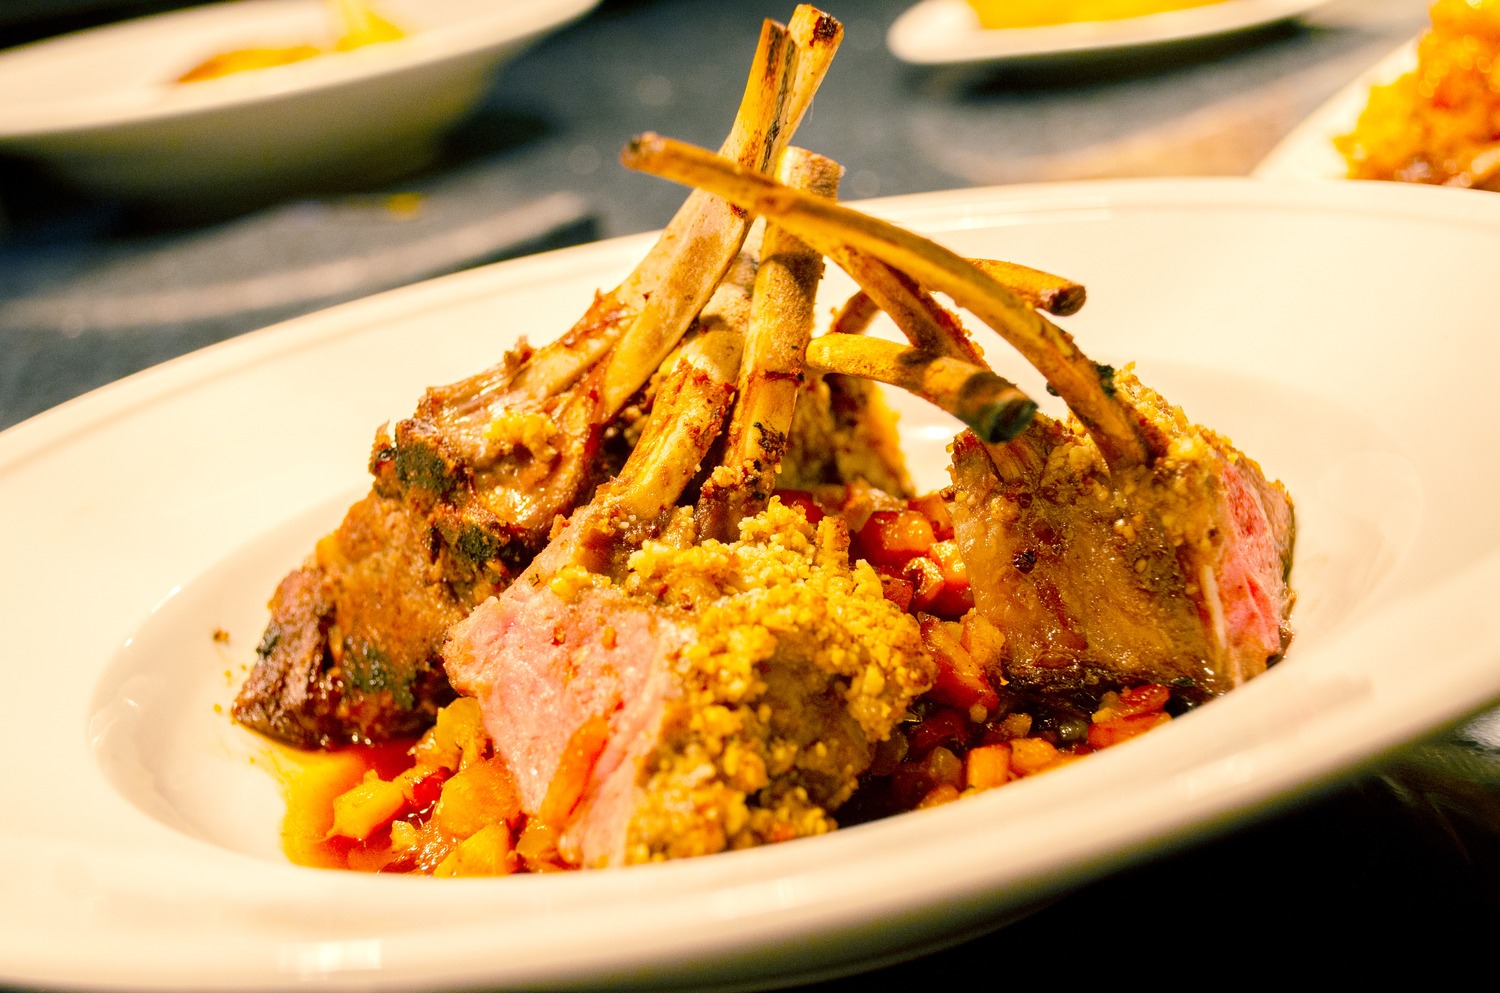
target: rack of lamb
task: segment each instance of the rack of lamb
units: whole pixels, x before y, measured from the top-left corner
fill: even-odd
[[[1291,499],[1248,457],[1138,381],[1132,370],[1093,363],[1053,320],[1083,305],[1082,286],[1017,264],[962,258],[927,239],[837,203],[839,165],[788,143],[841,37],[835,20],[804,5],[785,27],[767,21],[734,130],[718,154],[654,135],[637,137],[621,154],[625,164],[696,188],[639,267],[560,338],[535,350],[522,343],[492,370],[426,394],[413,417],[376,436],[372,491],[277,589],[258,664],[236,702],[235,719],[292,745],[319,747],[420,735],[409,771],[353,790],[329,836],[388,839],[386,867],[454,874],[639,863],[788,840],[1005,781],[1040,747],[1077,756],[1166,721],[1169,700],[1190,708],[1240,685],[1283,656],[1290,638]],[[949,487],[915,496],[876,381],[915,393],[957,418]],[[995,331],[1043,376],[1071,413],[1054,419],[998,372],[937,292]],[[835,262],[860,287],[821,336],[813,332],[824,260]],[[883,312],[907,343],[865,333]],[[1056,714],[1093,714],[1081,733]]]

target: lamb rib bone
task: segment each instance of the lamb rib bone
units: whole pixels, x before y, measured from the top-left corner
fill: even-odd
[[[831,241],[848,245],[898,269],[923,286],[944,292],[1004,337],[1041,373],[1090,432],[1111,466],[1141,464],[1159,452],[1127,408],[1112,396],[1097,367],[1074,345],[1071,336],[1024,304],[998,280],[933,242],[876,218],[807,195],[740,168],[703,149],[649,133],[632,141],[621,154],[624,165],[713,192],[777,223],[822,249]]]
[[[720,464],[705,483],[698,504],[697,523],[700,536],[732,541],[743,518],[760,513],[773,490],[786,448],[801,385],[803,357],[812,333],[817,288],[823,273],[823,256],[778,226],[769,225],[765,232],[753,291],[751,315],[734,411],[725,438],[725,452]],[[782,182],[830,199],[836,196],[842,168],[830,159],[795,147],[786,150],[779,173]]]
[[[870,379],[902,388],[936,405],[966,424],[986,444],[999,444],[1011,441],[1029,425],[1038,406],[1013,384],[986,368],[944,355],[934,356],[886,340],[852,335],[829,334],[809,343],[806,362],[810,369]]]
[[[685,243],[660,269],[649,267],[651,292],[635,322],[624,332],[608,367],[602,389],[602,411],[606,418],[617,413],[661,363],[691,319],[699,312],[746,235],[750,219],[738,208],[713,195],[694,190],[683,210],[692,212],[694,222],[663,234],[664,241]],[[745,114],[757,122],[769,119],[770,125],[742,133],[738,123],[729,141],[741,153],[732,157],[742,167],[759,173],[773,170],[809,106],[842,38],[842,26],[834,19],[810,6],[799,5],[788,25],[784,50],[790,76],[776,75],[775,114]],[[758,59],[746,98],[770,103],[771,86],[756,87]]]
[[[1086,288],[1081,284],[1048,272],[1006,261],[970,258],[970,263],[994,277],[1030,306],[1055,316],[1069,316],[1078,312],[1086,301]],[[862,288],[851,295],[838,310],[830,331],[847,334],[863,333],[878,313],[891,308],[883,307],[871,298],[869,291]]]
[[[1013,384],[990,371],[979,348],[957,318],[906,275],[860,251],[829,241],[825,248],[862,287],[839,309],[829,333],[809,346],[808,365],[820,372],[832,372],[899,386],[947,411],[972,428],[1002,466],[1012,458],[1003,446],[1028,426],[1038,406]],[[990,260],[969,260],[1011,288],[1026,305],[1071,313],[1082,307],[1086,291],[1081,284],[1034,268]],[[861,338],[876,313],[885,312],[914,346],[908,350],[888,342]]]

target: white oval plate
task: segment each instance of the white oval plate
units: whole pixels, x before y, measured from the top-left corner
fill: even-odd
[[[1372,86],[1388,83],[1415,68],[1417,60],[1416,41],[1411,41],[1397,48],[1336,94],[1289,132],[1256,167],[1254,176],[1266,179],[1343,179],[1348,177],[1347,164],[1333,143],[1335,138],[1353,130],[1366,106]]]
[[[409,410],[421,390],[487,366],[521,333],[538,340],[565,327],[631,266],[649,242],[639,236],[491,266],[377,296],[236,339],[126,379],[0,434],[0,630],[5,631],[0,739],[7,803],[0,806],[0,984],[197,991],[238,989],[431,990],[465,987],[744,987],[868,966],[974,933],[1082,880],[1275,806],[1500,695],[1500,518],[1493,514],[1500,450],[1459,427],[1486,423],[1500,340],[1491,332],[1490,264],[1500,250],[1500,199],[1391,184],[1277,184],[1244,180],[1166,180],[966,190],[886,201],[874,209],[970,255],[1019,259],[1085,281],[1091,302],[1066,323],[1098,362],[1139,361],[1139,373],[1199,419],[1224,431],[1288,485],[1298,504],[1296,640],[1287,659],[1261,679],[1139,740],[1049,774],[946,806],[775,847],[632,869],[488,880],[382,877],[296,868],[279,854],[275,752],[222,714],[253,655],[271,588],[367,485],[363,464],[376,423]],[[924,483],[940,484],[951,422],[903,402],[905,439]],[[1015,355],[991,342],[998,368],[1019,376]],[[851,287],[831,274],[822,313]]]
[[[77,183],[112,194],[153,199],[186,200],[232,196],[256,189],[295,189],[333,177],[375,175],[421,162],[441,132],[471,107],[497,68],[544,34],[588,12],[599,0],[383,0],[377,8],[409,33],[400,40],[190,84],[176,84],[174,79],[211,55],[245,47],[321,43],[331,40],[332,28],[325,0],[234,0],[89,29],[0,52],[0,149],[39,159]]]
[[[906,62],[930,65],[977,62],[1001,62],[1083,57],[1118,50],[1213,37],[1269,25],[1308,13],[1330,0],[1226,0],[1205,6],[1117,20],[1010,29],[983,29],[967,0],[923,0],[900,15],[888,31],[887,44],[892,53]]]

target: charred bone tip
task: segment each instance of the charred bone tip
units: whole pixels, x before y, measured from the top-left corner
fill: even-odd
[[[1018,397],[986,405],[966,422],[981,440],[989,444],[1001,444],[1012,440],[1022,433],[1031,423],[1038,409],[1037,404],[1028,398]]]

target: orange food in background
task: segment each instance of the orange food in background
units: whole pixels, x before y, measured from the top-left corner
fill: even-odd
[[[373,44],[396,40],[406,36],[404,32],[394,24],[370,10],[363,0],[329,0],[330,7],[340,29],[331,47],[322,47],[310,44],[251,47],[215,54],[179,76],[176,82],[187,83],[214,79],[241,72],[285,65],[308,60],[332,51],[347,51]]]
[[[243,71],[289,64],[316,57],[323,50],[311,45],[247,48],[219,54],[212,56],[178,77],[177,82],[182,83],[196,82],[220,77]]]
[[[1224,0],[969,0],[979,17],[982,26],[991,29],[1023,28],[1082,22],[1118,20],[1213,4]]]
[[[1368,103],[1353,131],[1334,140],[1347,163],[1349,178],[1388,180],[1452,186],[1493,188],[1500,177],[1500,47],[1500,0],[1438,0],[1431,8],[1432,27],[1418,42],[1418,68],[1390,83],[1372,88]]]

